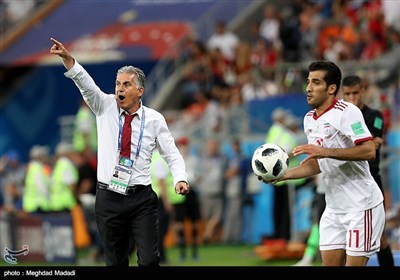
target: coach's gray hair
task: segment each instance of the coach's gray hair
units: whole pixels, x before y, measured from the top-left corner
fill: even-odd
[[[140,69],[136,67],[132,66],[123,66],[117,71],[117,75],[120,74],[124,73],[129,74],[135,74],[134,81],[139,89],[140,87],[145,88],[146,77],[143,71]]]

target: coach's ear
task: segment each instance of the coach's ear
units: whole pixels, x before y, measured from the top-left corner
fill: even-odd
[[[138,92],[139,92],[138,96],[141,98],[143,96],[144,92],[144,87],[140,87],[139,89],[138,87]]]

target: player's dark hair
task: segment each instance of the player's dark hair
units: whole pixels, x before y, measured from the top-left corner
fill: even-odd
[[[357,85],[362,85],[363,81],[362,80],[359,76],[355,75],[351,75],[344,77],[342,81],[342,86],[346,86],[349,87]]]
[[[342,77],[341,71],[339,67],[334,63],[329,61],[322,60],[318,60],[311,63],[310,64],[308,68],[309,72],[314,71],[325,71],[325,75],[324,79],[327,85],[328,86],[333,85],[331,84],[336,85],[336,89],[334,93],[335,97],[339,91],[340,86]]]

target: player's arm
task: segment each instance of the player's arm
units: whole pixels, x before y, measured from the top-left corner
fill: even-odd
[[[270,183],[274,184],[278,182],[287,180],[298,179],[312,176],[321,173],[320,168],[317,160],[315,159],[311,159],[295,167],[288,169],[281,178],[278,179],[273,181],[267,181],[262,178],[263,177],[258,177],[259,180],[264,182],[265,183]]]
[[[321,172],[318,162],[316,159],[312,159],[305,162],[295,167],[288,169],[285,173],[279,180],[280,181],[286,180],[297,179],[313,176]]]
[[[384,139],[380,137],[374,137],[373,141],[375,146],[375,148],[377,151],[380,147],[381,146],[384,144]]]
[[[375,159],[376,154],[374,141],[370,140],[359,143],[355,146],[347,148],[328,148],[320,147],[315,145],[307,144],[298,146],[292,151],[295,156],[303,154],[307,154],[309,156],[302,162],[304,163],[311,159],[315,159],[330,158],[339,160],[352,161],[371,160]]]

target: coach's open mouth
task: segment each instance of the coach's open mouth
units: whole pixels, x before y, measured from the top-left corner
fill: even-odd
[[[125,98],[125,96],[121,95],[119,95],[118,97],[122,102]]]

